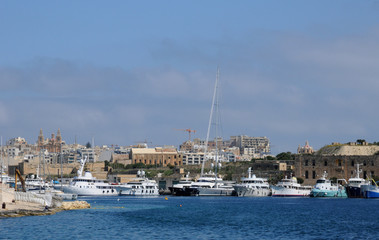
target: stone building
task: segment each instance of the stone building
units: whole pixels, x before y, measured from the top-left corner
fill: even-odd
[[[166,166],[170,164],[171,165],[175,166],[182,165],[182,155],[178,153],[179,152],[175,149],[167,149],[156,147],[158,148],[132,148],[130,152],[130,160],[131,158],[133,164],[140,163],[142,163],[148,165]]]
[[[332,178],[343,179],[348,180],[350,177],[355,176],[356,164],[363,164],[359,167],[362,171],[361,177],[366,178],[370,176],[379,176],[379,155],[349,155],[297,155],[295,159],[295,176],[300,177],[304,179],[304,184],[308,184],[312,185],[315,184],[316,180],[321,177],[325,170],[328,174],[328,178]]]
[[[41,149],[45,149],[49,152],[53,153],[57,153],[61,152],[63,142],[62,139],[60,129],[58,129],[56,137],[55,137],[54,133],[52,134],[50,139],[47,138],[47,139],[44,138],[42,129],[40,129],[40,132],[38,137],[37,146],[38,146],[37,150],[40,151]]]

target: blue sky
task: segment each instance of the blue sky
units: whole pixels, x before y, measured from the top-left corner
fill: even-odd
[[[33,144],[37,139],[39,128],[43,129],[46,137],[60,129],[65,140],[71,144],[77,135],[78,142],[85,144],[94,137],[96,145],[105,144],[129,145],[146,140],[154,145],[178,145],[188,138],[187,133],[174,130],[189,128],[197,131],[194,136],[205,139],[217,66],[220,70],[221,101],[223,137],[228,138],[233,135],[266,136],[270,138],[274,155],[283,151],[296,151],[297,146],[307,140],[317,149],[332,142],[348,142],[361,138],[371,141],[379,141],[378,111],[379,63],[379,1],[277,1],[0,1],[0,134],[4,140],[21,135]]]

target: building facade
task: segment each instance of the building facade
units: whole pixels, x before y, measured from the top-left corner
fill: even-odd
[[[364,156],[360,155],[361,156],[325,155],[303,155],[301,154],[296,156],[295,161],[295,176],[300,177],[304,179],[304,184],[315,184],[316,180],[321,177],[325,170],[328,174],[328,178],[332,178],[343,179],[347,180],[352,177],[356,175],[356,164],[362,164],[360,167],[363,173],[359,177],[366,178],[372,176],[379,176],[379,155]]]
[[[232,147],[236,147],[240,148],[240,152],[248,155],[255,156],[262,156],[269,155],[271,151],[270,148],[270,143],[268,138],[266,137],[251,137],[243,135],[239,136],[232,136],[230,139],[230,144]]]
[[[183,164],[183,162],[182,155],[175,149],[153,148],[132,148],[130,152],[130,160],[131,158],[133,164],[140,163],[142,163],[147,165],[168,166],[166,165],[178,166]]]
[[[61,152],[62,148],[63,141],[62,140],[60,129],[58,129],[56,137],[55,137],[54,133],[52,134],[50,139],[47,138],[47,139],[44,138],[42,129],[40,129],[40,131],[37,142],[37,147],[38,145],[37,151],[40,151],[41,149],[45,149],[49,152],[53,153],[57,153]]]

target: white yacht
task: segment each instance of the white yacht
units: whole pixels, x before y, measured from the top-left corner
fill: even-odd
[[[297,184],[297,179],[296,177],[292,177],[288,179],[287,176],[285,178],[278,182],[279,183],[275,186],[271,186],[272,192],[272,197],[309,197],[312,187],[310,186],[303,186],[298,183]]]
[[[83,174],[85,163],[87,158],[83,159],[85,160],[81,159],[81,165],[78,171],[78,176],[74,177],[72,181],[71,181],[69,185],[62,185],[61,187],[64,193],[69,193],[76,194],[79,196],[103,196],[118,195],[118,193],[114,186],[110,184],[104,180],[98,180],[92,176],[91,172],[87,171]]]
[[[234,192],[233,183],[227,183],[221,178],[217,176],[216,176],[215,172],[209,171],[209,172],[204,174],[196,181],[192,183],[190,187],[185,188],[186,194],[188,196],[229,196],[233,195]]]
[[[52,183],[47,182],[42,178],[39,175],[39,165],[37,168],[37,174],[35,175],[31,175],[28,177],[26,177],[25,182],[26,189],[29,191],[37,190],[41,190],[50,189],[48,188],[52,187]]]
[[[234,188],[236,192],[237,196],[242,197],[246,196],[247,197],[262,197],[269,196],[271,193],[270,187],[268,182],[266,178],[257,178],[255,174],[252,175],[251,168],[250,166],[248,169],[248,177],[246,178],[241,178],[241,183],[239,184],[234,185]]]
[[[145,172],[143,170],[137,172],[137,178],[132,181],[125,184],[117,185],[114,187],[119,191],[119,195],[141,196],[155,196],[159,195],[159,190],[158,185],[155,180],[150,180],[145,176]]]

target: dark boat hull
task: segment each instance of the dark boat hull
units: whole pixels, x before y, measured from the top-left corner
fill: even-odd
[[[179,188],[169,187],[169,189],[172,195],[177,196],[194,196],[196,195],[192,190],[188,190],[190,189],[186,187],[184,188]]]
[[[347,196],[350,198],[363,198],[363,196],[361,192],[361,188],[359,187],[357,187],[347,186],[346,189]]]

